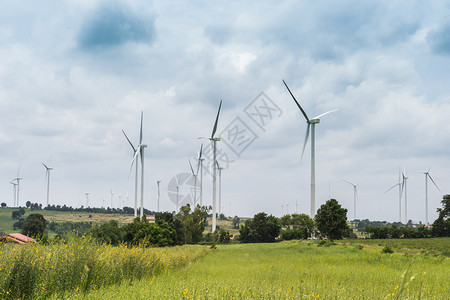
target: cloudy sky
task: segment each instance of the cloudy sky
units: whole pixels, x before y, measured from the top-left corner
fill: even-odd
[[[50,204],[86,206],[85,192],[89,192],[89,206],[111,206],[111,190],[113,206],[134,206],[134,172],[129,173],[133,151],[120,130],[125,130],[135,146],[139,141],[140,112],[144,112],[142,141],[149,146],[145,149],[145,208],[156,210],[157,180],[161,180],[161,210],[175,210],[174,198],[169,199],[170,181],[178,174],[190,171],[188,158],[196,169],[195,157],[202,143],[208,153],[210,143],[197,137],[210,136],[219,104],[223,100],[217,132],[223,139],[218,143],[222,173],[222,208],[226,215],[252,216],[261,211],[278,216],[287,212],[310,213],[310,142],[300,163],[307,124],[283,84],[285,80],[310,118],[334,109],[340,110],[323,117],[316,128],[316,209],[329,198],[335,198],[349,210],[349,218],[353,220],[353,188],[346,180],[358,185],[357,218],[398,221],[398,190],[385,191],[398,182],[399,168],[407,175],[408,219],[425,222],[425,171],[429,170],[441,193],[429,181],[429,219],[433,222],[443,194],[450,194],[450,121],[450,92],[448,83],[450,70],[450,7],[447,1],[338,1],[260,1],[256,2],[226,1],[79,1],[18,1],[5,0],[0,14],[0,201],[13,205],[13,185],[9,182],[16,176],[20,164],[20,206],[27,201],[46,203],[44,162],[51,165]],[[212,203],[211,177],[204,173],[203,204]],[[180,184],[179,194],[184,195],[190,187]]]

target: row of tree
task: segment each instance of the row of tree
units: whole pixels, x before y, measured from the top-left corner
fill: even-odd
[[[116,220],[89,229],[92,224],[86,223],[79,226],[82,231],[103,243],[115,245],[125,243],[130,245],[155,246],[169,246],[185,244],[195,244],[203,242],[214,242],[225,243],[230,242],[231,237],[228,231],[220,229],[213,234],[203,234],[206,227],[210,208],[197,206],[194,210],[188,205],[182,207],[177,215],[167,212],[155,214],[155,222],[149,222],[146,217],[140,218],[135,218],[133,222],[121,227]],[[273,242],[280,238],[284,240],[299,239],[307,239],[312,237],[334,239],[350,238],[355,236],[347,221],[347,210],[340,205],[336,199],[330,199],[319,208],[314,219],[304,214],[298,214],[286,215],[280,218],[262,212],[257,214],[251,219],[247,219],[239,228],[239,241],[245,243]],[[405,226],[399,227],[395,224],[388,226],[366,226],[364,230],[369,233],[370,237],[382,239],[391,238],[418,238],[446,236],[450,236],[450,195],[446,195],[442,201],[443,207],[438,209],[439,217],[434,223],[431,230],[422,225],[416,229]],[[41,237],[46,227],[45,219],[39,214],[30,214],[23,223],[22,232],[27,235]],[[70,224],[64,224],[50,223],[50,229],[55,231],[59,230],[66,231]],[[234,217],[233,222],[234,227],[239,224],[239,217]]]

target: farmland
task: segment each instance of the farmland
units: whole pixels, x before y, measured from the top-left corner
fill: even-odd
[[[376,244],[371,243],[367,244],[345,241],[339,242],[335,245],[326,243],[321,247],[318,242],[298,241],[270,244],[241,244],[217,246],[217,250],[199,259],[181,270],[173,270],[141,280],[131,285],[127,282],[117,285],[94,291],[86,295],[86,299],[106,299],[114,297],[124,299],[233,299],[310,299],[314,298],[331,299],[445,299],[450,293],[450,259],[441,253],[430,254],[422,251],[421,240],[417,240],[413,248],[395,248],[393,255],[381,253],[384,245],[381,240]],[[450,239],[429,239],[442,250],[449,247]]]

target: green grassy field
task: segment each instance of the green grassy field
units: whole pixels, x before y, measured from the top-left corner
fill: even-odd
[[[88,294],[85,299],[108,299],[114,297],[122,299],[307,299],[315,298],[336,299],[449,299],[450,291],[450,259],[444,255],[432,255],[425,253],[412,254],[405,248],[399,249],[392,254],[383,254],[381,250],[383,246],[366,244],[362,245],[356,243],[348,245],[344,243],[321,248],[315,243],[305,241],[273,244],[242,244],[217,246],[217,250],[203,257],[181,270],[175,270],[132,284],[124,284],[103,289]],[[436,242],[443,248],[449,247],[450,239],[440,239]],[[416,240],[416,248],[421,249],[420,240]]]

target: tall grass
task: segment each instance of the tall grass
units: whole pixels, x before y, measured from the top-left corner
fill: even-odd
[[[48,245],[32,244],[22,245],[6,244],[0,245],[0,299],[47,299],[51,296],[61,298],[67,295],[83,295],[90,291],[97,290],[102,287],[126,281],[128,282],[156,275],[166,270],[183,266],[207,253],[207,248],[199,246],[163,248],[128,248],[124,246],[114,247],[107,245],[98,245],[85,237],[75,238],[68,244]]]
[[[327,247],[319,247],[315,244],[307,242],[294,243],[229,245],[219,245],[216,251],[200,259],[180,271],[162,274],[151,279],[139,281],[132,286],[121,285],[93,292],[87,295],[86,299],[108,299],[120,293],[120,299],[319,299],[449,299],[450,291],[450,260],[442,256],[433,256],[420,254],[414,255],[400,253],[382,254],[380,246],[366,246],[362,247],[339,245],[331,245]]]

